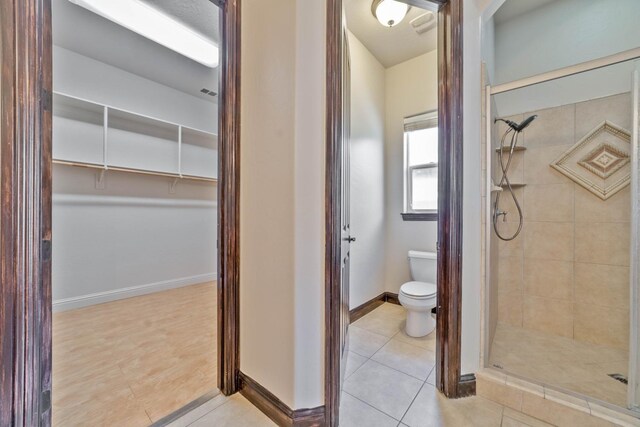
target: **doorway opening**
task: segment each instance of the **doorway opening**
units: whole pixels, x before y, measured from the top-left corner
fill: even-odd
[[[473,385],[460,378],[460,336],[461,158],[461,5],[456,1],[359,2],[334,0],[328,2],[327,158],[326,261],[327,358],[325,399],[328,424],[335,425],[357,410],[357,406],[375,408],[381,416],[397,422],[413,415],[410,406],[424,388],[438,389],[450,397],[459,397],[473,391]]]
[[[4,374],[0,386],[1,424],[14,425],[100,423],[138,425],[161,422],[198,397],[211,397],[219,389],[226,395],[237,391],[238,309],[237,276],[229,257],[237,258],[237,165],[234,160],[238,148],[239,8],[238,1],[204,0],[187,8],[170,2],[133,1],[124,12],[119,6],[91,0],[3,2],[0,18],[2,29],[2,62],[8,72],[2,74],[2,138],[0,147],[2,207],[1,251],[3,344],[0,354]]]

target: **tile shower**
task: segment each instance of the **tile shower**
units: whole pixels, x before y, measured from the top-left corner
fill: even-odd
[[[534,114],[539,117],[523,132],[518,144],[526,149],[513,153],[509,176],[523,211],[524,222],[521,233],[513,241],[501,241],[491,234],[491,301],[489,305],[489,349],[487,365],[538,382],[581,394],[626,408],[627,387],[622,380],[628,376],[630,307],[630,186],[619,181],[629,173],[630,136],[632,128],[632,100],[630,92],[536,111],[529,111],[507,118],[517,123]],[[501,233],[512,234],[518,227],[517,209],[510,197],[501,197],[500,209],[508,212],[504,221],[499,218],[498,227]],[[569,159],[583,178],[571,178],[552,166],[582,140],[582,150]],[[497,149],[507,126],[497,122],[492,129],[492,147]],[[497,152],[492,150],[493,182],[499,183],[501,175]],[[599,195],[597,189],[616,181],[619,187],[615,194]],[[619,136],[606,134],[601,126],[605,121],[624,131]],[[593,163],[607,174],[587,171],[589,156],[602,163]]]

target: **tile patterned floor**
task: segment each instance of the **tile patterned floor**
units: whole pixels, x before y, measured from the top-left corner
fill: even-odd
[[[216,289],[214,283],[206,283],[53,314],[53,426],[147,426],[216,388]]]
[[[467,426],[498,427],[549,426],[545,423],[480,397],[451,400],[444,398],[435,388],[435,332],[426,337],[417,339],[407,336],[404,330],[405,310],[400,306],[386,303],[350,325],[349,350],[346,374],[341,405],[340,427],[383,427],[387,426],[428,427],[462,427]]]
[[[623,407],[626,406],[627,386],[607,375],[617,373],[628,376],[628,351],[602,346],[500,324],[496,330],[490,354],[490,364],[506,372],[514,374],[546,384],[558,387]]]
[[[277,426],[271,420],[243,397],[239,393],[229,397],[219,395],[176,420],[167,425],[167,427],[210,427],[214,426],[225,427],[266,427]]]

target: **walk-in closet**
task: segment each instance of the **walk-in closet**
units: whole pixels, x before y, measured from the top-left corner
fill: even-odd
[[[53,425],[146,426],[159,421],[193,401],[216,394],[216,248],[219,19],[217,7],[209,0],[132,0],[124,1],[84,0],[53,0],[53,146],[53,274]]]

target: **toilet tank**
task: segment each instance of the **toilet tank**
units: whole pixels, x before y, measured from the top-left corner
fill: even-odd
[[[411,275],[412,279],[416,281],[425,282],[436,284],[437,276],[437,254],[433,252],[409,251],[408,256]]]

